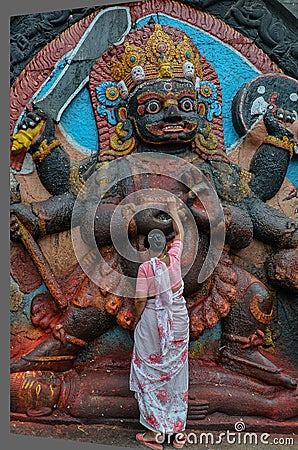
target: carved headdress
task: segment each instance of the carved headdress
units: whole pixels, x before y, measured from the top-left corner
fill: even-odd
[[[185,34],[180,42],[175,42],[171,35],[163,30],[162,25],[156,24],[153,32],[148,39],[143,47],[134,44],[129,42],[124,42],[124,52],[120,60],[113,57],[111,61],[111,73],[113,80],[126,86],[128,93],[134,90],[135,86],[146,80],[162,78],[186,78],[191,80],[195,83],[196,78],[202,78],[202,73],[200,63],[200,56],[193,47],[189,38]]]
[[[137,144],[133,136],[127,137],[123,127],[125,116],[116,112],[121,101],[128,101],[138,85],[151,80],[174,78],[184,78],[192,82],[196,88],[199,106],[207,115],[207,138],[199,135],[194,143],[194,150],[206,157],[215,154],[224,149],[221,119],[221,94],[218,78],[213,68],[200,54],[198,49],[184,31],[175,28],[158,24],[150,24],[129,33],[124,43],[119,46],[112,46],[94,65],[90,74],[89,86],[92,103],[99,133],[100,159],[110,159],[131,153],[136,149]],[[203,80],[207,74],[209,80]]]

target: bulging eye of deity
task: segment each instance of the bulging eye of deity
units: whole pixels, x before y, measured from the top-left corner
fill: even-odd
[[[193,99],[189,98],[185,98],[181,100],[180,100],[179,104],[179,108],[183,111],[188,112],[194,111],[195,107],[195,102]]]
[[[157,114],[161,109],[161,103],[157,100],[151,100],[146,106],[145,110],[150,114]]]

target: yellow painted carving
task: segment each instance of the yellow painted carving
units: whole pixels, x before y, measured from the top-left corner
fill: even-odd
[[[17,154],[23,152],[28,152],[32,143],[33,139],[39,134],[44,124],[44,121],[40,121],[37,126],[33,128],[29,128],[25,130],[24,129],[20,129],[17,133],[11,136],[11,140],[12,144],[11,149],[12,153]]]

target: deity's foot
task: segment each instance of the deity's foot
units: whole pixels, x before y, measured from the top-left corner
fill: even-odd
[[[295,389],[297,386],[297,380],[285,373],[257,350],[256,348],[249,348],[243,349],[236,344],[235,346],[230,344],[227,346],[223,346],[220,351],[220,356],[219,358],[220,362],[224,367],[237,372],[257,379],[270,385],[282,386],[288,389]]]
[[[197,400],[196,397],[189,395],[188,417],[188,420],[201,420],[205,419],[208,413],[209,406],[209,402],[206,400]]]

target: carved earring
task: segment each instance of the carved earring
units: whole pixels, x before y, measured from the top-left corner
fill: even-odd
[[[99,156],[123,156],[127,155],[131,153],[135,147],[136,143],[135,138],[132,136],[133,132],[133,127],[131,121],[127,117],[127,109],[125,105],[120,105],[117,109],[116,113],[118,121],[115,128],[115,132],[110,139],[110,145],[111,149],[103,151]]]

